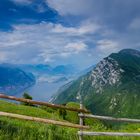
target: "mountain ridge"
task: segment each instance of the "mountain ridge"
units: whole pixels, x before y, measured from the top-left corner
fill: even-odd
[[[14,67],[11,65],[2,65],[1,63],[0,68],[0,92],[3,92],[10,95],[14,95],[20,92],[21,92],[35,84],[35,78],[31,73],[27,73],[20,69],[16,67]]]
[[[133,116],[137,117],[140,116],[140,114],[138,110],[140,110],[140,102],[139,104],[140,95],[139,90],[140,92],[140,58],[138,54],[140,53],[139,51],[135,50],[125,49],[117,53],[113,53],[99,62],[96,66],[95,68],[85,75],[81,77],[77,80],[72,83],[67,89],[62,92],[56,97],[54,102],[57,103],[65,103],[69,101],[77,101],[76,96],[77,98],[77,94],[80,90],[83,101],[83,102],[87,108],[88,108],[95,114],[107,115],[111,115],[125,117],[129,117]],[[135,108],[131,107],[131,104],[135,105]]]

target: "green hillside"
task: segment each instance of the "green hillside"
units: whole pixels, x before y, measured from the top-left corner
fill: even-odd
[[[80,91],[84,104],[89,109],[95,114],[116,116],[123,117],[131,117],[140,118],[140,52],[136,50],[129,49],[125,49],[117,53],[112,54],[100,61],[97,65],[92,71],[81,77],[68,87],[66,89],[62,90],[62,92],[57,95],[54,102],[57,103],[66,103],[70,101],[74,101],[77,102],[77,98],[76,100],[77,94]]]
[[[79,130],[70,128],[57,126],[53,125],[49,125],[41,123],[26,121],[4,117],[0,117],[0,140],[51,140],[78,140],[77,132]],[[78,124],[78,120],[77,113],[72,112],[68,111],[66,112],[66,116],[65,120],[63,120],[63,116],[60,116],[59,110],[56,110],[44,107],[35,107],[27,106],[11,103],[4,101],[0,100],[0,111],[10,112],[15,113],[32,116],[45,118],[49,118],[57,120],[73,122]],[[90,131],[119,131],[130,132],[128,131],[135,132],[140,132],[140,125],[137,124],[133,125],[129,125],[127,124],[123,125],[117,124],[117,125],[112,123],[108,124],[105,124],[107,123],[96,120],[91,120],[87,119],[86,118],[85,123],[91,127]],[[113,137],[114,140],[138,140],[138,138],[134,137],[130,138],[122,137]],[[112,137],[95,137],[95,140],[112,140]],[[73,102],[67,104],[67,106],[78,107],[79,109],[79,105]],[[93,137],[89,137],[85,136],[83,140],[93,140]]]

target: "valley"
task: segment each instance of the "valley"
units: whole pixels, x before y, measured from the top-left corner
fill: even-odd
[[[66,81],[62,81],[61,83],[61,81],[56,83],[40,82],[34,84],[34,85],[27,89],[23,91],[22,92],[15,95],[17,97],[22,97],[22,96],[24,92],[28,93],[32,96],[34,100],[43,101],[49,101],[53,95],[57,93],[58,89],[62,86],[66,84]]]

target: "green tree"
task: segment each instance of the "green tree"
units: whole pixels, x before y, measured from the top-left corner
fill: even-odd
[[[23,98],[32,100],[33,99],[32,96],[31,97],[28,93],[24,93],[23,96]],[[33,106],[31,103],[23,102],[21,102],[22,105]]]

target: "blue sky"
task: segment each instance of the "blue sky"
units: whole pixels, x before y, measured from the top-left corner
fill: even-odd
[[[80,68],[85,68],[96,63],[111,53],[116,52],[122,49],[127,48],[140,49],[140,1],[138,0],[0,0],[0,63],[22,63],[35,64],[42,63],[54,65],[63,64],[72,64],[76,65]]]

